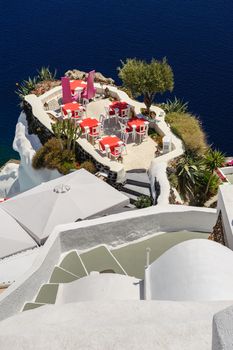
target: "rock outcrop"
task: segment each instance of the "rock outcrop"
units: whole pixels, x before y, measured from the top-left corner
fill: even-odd
[[[68,70],[65,74],[65,76],[67,76],[71,79],[76,79],[80,80],[86,78],[88,73],[75,69],[71,70]],[[114,85],[114,80],[111,78],[106,78],[102,73],[98,72],[96,72],[94,81],[98,83],[113,85]]]

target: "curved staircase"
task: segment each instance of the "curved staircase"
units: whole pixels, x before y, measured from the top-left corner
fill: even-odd
[[[22,310],[25,311],[37,308],[46,304],[55,304],[59,286],[59,284],[72,282],[88,275],[93,271],[97,271],[101,273],[109,272],[126,275],[127,273],[112,253],[106,246],[102,245],[84,252],[80,256],[76,250],[71,251],[62,258],[59,264],[55,266],[51,275],[48,283],[43,284],[40,288],[33,302],[26,302]]]

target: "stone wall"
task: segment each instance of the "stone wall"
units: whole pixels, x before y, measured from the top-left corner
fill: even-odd
[[[46,128],[33,114],[31,105],[25,101],[23,103],[23,109],[26,115],[27,120],[28,124],[28,130],[29,134],[33,134],[37,135],[40,140],[41,144],[45,144],[53,135],[51,131]]]

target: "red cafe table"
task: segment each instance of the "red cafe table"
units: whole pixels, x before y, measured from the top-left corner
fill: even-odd
[[[88,138],[88,136],[91,132],[92,134],[92,129],[100,125],[100,123],[97,119],[93,118],[87,118],[83,120],[79,122],[79,123],[81,127],[84,132],[86,138]]]
[[[82,107],[79,103],[75,102],[70,102],[72,103],[68,103],[61,106],[62,108],[63,115],[66,116],[69,114],[67,113],[71,113],[72,117],[77,118],[79,118],[78,112],[82,109]]]
[[[85,118],[87,119],[83,119],[80,123],[81,128],[84,130],[85,127],[88,127],[90,130],[91,132],[93,127],[96,127],[101,124],[99,122],[97,119],[93,118]]]
[[[121,110],[124,109],[128,108],[128,103],[127,103],[123,101],[114,101],[113,103],[109,105],[110,110],[113,110],[118,109],[119,111],[120,117],[121,115]]]
[[[146,120],[137,118],[131,118],[127,123],[128,127],[133,131],[133,139],[135,142],[136,132],[137,131],[141,130],[140,129],[140,125],[141,126],[145,125]]]
[[[114,136],[107,136],[99,140],[99,144],[102,150],[103,151],[107,151],[107,149],[111,149],[109,150],[113,151],[115,147],[119,146],[122,142],[117,136],[113,135]]]
[[[134,118],[130,119],[127,123],[127,124],[132,131],[134,127],[138,132],[140,128],[140,126],[145,125],[145,121],[147,120],[136,118]]]
[[[71,80],[70,82],[70,86],[72,94],[74,94],[76,92],[82,91],[87,85],[87,83],[82,80]]]

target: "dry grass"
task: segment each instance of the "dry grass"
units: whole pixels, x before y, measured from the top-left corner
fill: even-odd
[[[174,134],[181,138],[185,146],[186,150],[198,153],[199,154],[204,154],[208,147],[205,134],[203,131],[199,121],[196,117],[188,113],[169,113],[166,117],[166,122],[169,123]]]

